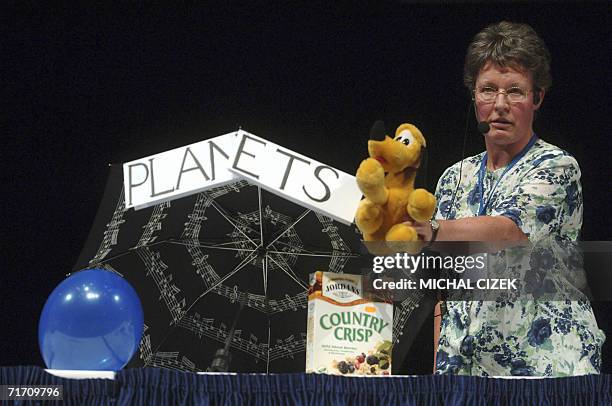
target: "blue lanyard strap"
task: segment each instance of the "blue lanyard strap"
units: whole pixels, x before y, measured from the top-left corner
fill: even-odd
[[[477,187],[479,188],[480,200],[478,216],[484,215],[491,200],[494,192],[504,176],[521,158],[525,156],[537,140],[537,137],[534,133],[528,143],[512,160],[507,166],[489,193],[487,201],[484,200],[484,178],[486,170],[486,164],[488,156],[486,151],[482,159],[478,174],[478,182]]]

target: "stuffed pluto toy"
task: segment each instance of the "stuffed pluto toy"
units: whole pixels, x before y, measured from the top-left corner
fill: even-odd
[[[414,182],[422,157],[426,142],[420,130],[412,124],[402,124],[397,128],[394,139],[384,134],[384,123],[379,121],[373,126],[368,144],[369,157],[360,164],[356,174],[357,183],[364,196],[358,207],[355,218],[356,225],[362,233],[364,241],[419,241],[415,228],[402,223],[408,220],[426,221],[431,219],[436,205],[436,198],[424,189],[414,189]]]

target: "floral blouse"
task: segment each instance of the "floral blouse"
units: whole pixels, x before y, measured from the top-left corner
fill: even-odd
[[[564,376],[600,373],[601,348],[605,338],[604,332],[598,328],[592,309],[588,301],[550,301],[521,299],[516,301],[446,301],[447,310],[443,317],[436,361],[436,373],[490,376],[516,375],[521,376]],[[579,165],[572,156],[555,146],[538,139],[524,156],[502,177],[505,167],[492,171],[487,170],[482,183],[487,204],[485,216],[504,216],[514,221],[533,243],[550,236],[562,241],[574,241],[578,239],[582,222],[582,200]],[[438,205],[435,217],[440,220],[477,216],[481,202],[478,180],[478,173],[484,153],[463,160],[460,184],[457,189],[460,163],[456,163],[444,172],[437,185],[436,194]]]

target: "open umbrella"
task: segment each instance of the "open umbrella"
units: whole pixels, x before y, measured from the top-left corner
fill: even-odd
[[[319,270],[335,272],[359,273],[371,266],[371,259],[364,252],[357,230],[270,193],[244,180],[138,211],[125,210],[121,166],[112,166],[104,197],[87,241],[74,270],[100,266],[119,273],[135,287],[143,304],[145,319],[145,330],[138,356],[127,366],[154,366],[189,371],[202,371],[219,362],[215,358],[223,348],[230,351],[229,370],[239,372],[298,372],[304,370],[305,358],[308,274]],[[402,331],[421,296],[416,294],[399,305],[395,313],[397,337]]]

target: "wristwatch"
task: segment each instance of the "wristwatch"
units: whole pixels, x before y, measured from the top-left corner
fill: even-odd
[[[439,229],[440,226],[436,219],[431,219],[429,221],[432,231],[432,235],[428,245],[429,246],[435,242]]]

